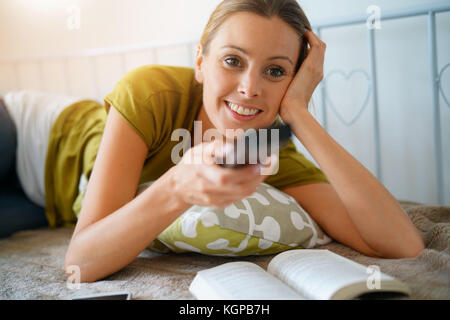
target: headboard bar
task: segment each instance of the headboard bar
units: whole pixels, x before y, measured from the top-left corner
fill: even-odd
[[[443,4],[425,5],[415,6],[410,8],[398,10],[393,10],[385,12],[382,12],[380,17],[381,21],[404,18],[418,16],[427,14],[430,12],[438,13],[450,10],[450,3],[441,3]],[[357,24],[362,24],[366,23],[367,19],[367,15],[360,15],[354,16],[345,17],[337,19],[333,19],[322,21],[312,24],[312,28],[315,30],[319,29],[332,28]]]
[[[156,42],[136,44],[110,48],[106,48],[90,49],[72,53],[38,56],[29,56],[10,58],[0,58],[0,63],[11,63],[18,62],[22,63],[33,62],[37,62],[41,60],[49,61],[53,60],[70,59],[76,58],[91,57],[121,54],[142,51],[165,48],[166,47],[187,46],[198,42],[200,39],[194,38],[188,40],[169,42]]]
[[[442,156],[442,140],[441,133],[440,112],[439,89],[439,83],[437,57],[436,25],[435,12],[428,12],[428,30],[429,52],[431,79],[432,100],[433,110],[433,126],[434,130],[433,135],[434,139],[435,159],[436,176],[437,180],[438,200],[439,204],[444,205],[444,176]]]

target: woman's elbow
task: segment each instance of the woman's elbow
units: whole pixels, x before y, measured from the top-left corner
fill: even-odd
[[[94,279],[90,279],[86,271],[80,267],[80,264],[66,257],[65,263],[64,266],[64,271],[67,278],[67,283],[73,285],[71,286],[76,285],[82,283],[86,283],[93,282],[96,280]]]
[[[420,236],[414,244],[410,243],[409,245],[403,247],[401,251],[397,251],[396,254],[392,254],[389,256],[384,257],[386,258],[396,259],[411,258],[415,258],[425,249],[425,245],[423,240]]]
[[[397,246],[397,247],[392,246],[387,250],[380,251],[376,251],[369,247],[364,248],[364,251],[361,250],[361,252],[368,256],[376,258],[391,259],[416,258],[425,248],[425,245],[422,237],[418,235],[414,240],[415,241],[410,241],[407,245],[403,245],[402,247]]]
[[[64,271],[67,278],[67,283],[73,285],[75,285],[83,283],[91,283],[97,281],[101,279],[102,278],[89,273],[86,269],[84,269],[78,264],[70,262],[66,262],[64,266]]]
[[[73,251],[72,253],[69,246],[69,250],[66,253],[64,265],[64,271],[67,278],[67,283],[74,285],[81,283],[88,283],[97,281],[98,279],[93,276],[91,272],[89,272],[88,268],[84,266],[82,258],[74,256]]]
[[[412,235],[408,241],[408,242],[403,251],[403,258],[414,258],[418,256],[425,248],[425,244],[423,238],[417,229],[414,229],[415,233],[413,237]]]
[[[406,250],[404,254],[404,258],[414,258],[418,256],[425,248],[424,240],[421,238],[420,239],[416,245],[414,246],[412,246]]]

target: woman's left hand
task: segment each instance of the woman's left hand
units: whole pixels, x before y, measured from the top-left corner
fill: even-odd
[[[301,109],[305,109],[307,110],[309,102],[315,89],[323,78],[323,68],[326,45],[314,32],[309,31],[304,34],[310,46],[307,55],[297,73],[291,82],[281,102],[279,113],[283,121],[290,124],[291,115]]]

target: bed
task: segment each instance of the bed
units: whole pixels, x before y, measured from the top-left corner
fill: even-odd
[[[237,261],[235,257],[226,257],[210,256],[193,253],[163,254],[145,250],[130,264],[118,272],[104,279],[91,283],[81,283],[79,289],[70,289],[63,269],[65,253],[73,230],[69,228],[45,229],[18,232],[9,238],[0,240],[0,299],[59,299],[64,300],[80,295],[127,290],[131,292],[133,299],[195,299],[188,290],[190,283],[198,271],[216,266],[226,262]],[[404,259],[381,259],[368,257],[344,245],[334,242],[316,248],[327,249],[364,265],[378,265],[381,271],[404,281],[412,290],[411,299],[425,299],[429,300],[450,299],[450,207],[438,206],[426,206],[409,202],[402,202],[403,207],[424,238],[426,247],[417,257]],[[238,259],[253,262],[265,268],[273,255],[266,256],[249,256]]]
[[[78,290],[70,289],[63,269],[65,253],[73,231],[69,228],[43,229],[21,231],[8,238],[0,240],[0,299],[69,299],[73,296],[110,291],[129,290],[134,299],[195,299],[187,290],[197,271],[235,260],[237,258],[201,255],[196,253],[164,254],[145,250],[129,265],[115,274],[94,283],[81,284]],[[378,265],[381,271],[398,278],[406,283],[412,290],[411,299],[450,299],[450,216],[449,197],[446,191],[446,170],[449,162],[445,155],[445,137],[441,125],[440,110],[448,103],[441,79],[449,69],[448,64],[438,69],[436,34],[436,14],[450,11],[450,4],[419,7],[383,14],[381,20],[388,20],[419,16],[427,17],[429,53],[427,62],[430,66],[433,116],[433,139],[435,184],[433,188],[436,196],[432,203],[398,197],[402,206],[424,238],[426,247],[417,257],[405,259],[383,259],[371,258],[334,241],[316,248],[330,250],[364,265]],[[0,61],[4,65],[8,65],[14,70],[16,90],[28,89],[20,65],[34,63],[37,67],[37,77],[42,79],[46,64],[60,60],[63,80],[58,82],[66,86],[60,90],[72,94],[75,84],[69,82],[68,72],[71,59],[84,59],[88,62],[93,91],[91,97],[99,100],[112,84],[101,80],[98,63],[104,56],[117,57],[122,73],[133,66],[126,62],[130,55],[142,54],[150,58],[152,63],[170,64],[166,57],[172,55],[192,66],[196,41],[191,40],[172,44],[147,44],[131,47],[93,50],[71,55],[20,59],[13,61]],[[370,101],[372,107],[371,120],[373,131],[373,172],[382,182],[384,169],[381,157],[380,127],[378,113],[377,64],[375,49],[375,28],[367,28],[369,60],[369,71],[364,75],[371,83],[370,90],[360,110],[364,110]],[[332,125],[327,114],[332,112],[339,118],[327,93],[326,83],[338,70],[331,69],[326,72],[323,83],[318,91],[321,102],[321,123],[327,131]],[[367,16],[322,22],[313,26],[319,36],[331,28],[367,23]],[[265,268],[273,256],[247,256],[239,259],[256,263]],[[361,111],[349,121],[342,117],[343,124],[350,125],[357,121]]]

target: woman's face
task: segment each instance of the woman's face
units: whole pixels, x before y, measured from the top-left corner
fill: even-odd
[[[215,127],[224,137],[227,129],[236,129],[261,128],[266,127],[273,123],[279,110],[280,104],[285,93],[295,74],[295,68],[300,50],[300,43],[297,33],[286,23],[276,16],[270,19],[251,13],[245,12],[240,12],[232,15],[223,23],[210,43],[208,55],[204,56],[201,49],[197,52],[196,69],[196,78],[198,82],[203,83],[203,107],[209,121],[209,126]]]

